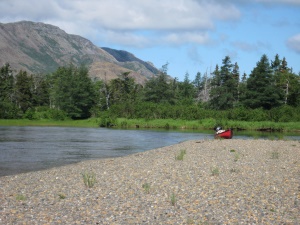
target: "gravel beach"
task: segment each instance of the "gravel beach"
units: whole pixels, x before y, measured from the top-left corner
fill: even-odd
[[[300,141],[268,140],[232,140],[195,140],[131,155],[124,157],[95,160],[39,171],[9,176],[0,177],[0,224],[176,224],[300,224]],[[87,187],[83,180],[82,173],[95,174],[96,182],[93,187]],[[183,160],[175,159],[179,154],[185,151]]]

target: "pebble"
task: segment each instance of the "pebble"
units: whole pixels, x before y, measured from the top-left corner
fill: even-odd
[[[176,224],[300,224],[300,141],[272,140],[232,140],[221,140],[189,141],[166,147],[152,150],[123,157],[88,161],[42,171],[38,171],[9,176],[0,177],[0,224]],[[82,174],[85,170],[96,174],[96,182],[94,186],[89,188],[84,185]],[[183,150],[187,151],[182,161],[174,158]],[[149,184],[146,190],[146,183]]]

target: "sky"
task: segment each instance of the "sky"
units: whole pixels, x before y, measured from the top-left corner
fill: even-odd
[[[220,67],[224,58],[229,55],[232,63],[238,62],[241,74],[245,73],[249,75],[263,55],[267,55],[270,61],[274,60],[276,53],[281,59],[285,57],[288,64],[297,75],[300,71],[300,0],[0,0],[0,23],[16,22],[24,20],[55,25],[70,34],[79,35],[92,41],[96,46],[128,51],[143,60],[151,62],[159,69],[168,62],[168,74],[182,82],[187,73],[189,79],[193,81],[198,71],[202,74],[213,71],[218,63]]]

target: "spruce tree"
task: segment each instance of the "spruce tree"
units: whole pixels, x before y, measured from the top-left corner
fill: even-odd
[[[214,76],[212,80],[212,87],[210,93],[210,104],[211,108],[216,109],[224,110],[233,108],[236,104],[238,99],[238,95],[239,73],[239,68],[237,64],[238,63],[232,64],[229,56],[227,56],[223,59],[220,71],[216,65],[216,69],[213,73]]]
[[[14,81],[15,81],[12,70],[9,64],[7,62],[5,65],[1,67],[0,72],[0,118],[5,119],[9,119],[18,118],[18,114],[19,109],[16,107],[15,100]]]
[[[259,108],[270,109],[273,107],[280,106],[282,103],[282,93],[280,89],[276,86],[275,82],[275,78],[267,56],[264,54],[259,61],[256,66],[252,71],[247,81],[247,85],[246,98],[244,102],[245,106],[252,108]]]
[[[172,89],[173,86],[168,79],[167,75],[168,63],[164,65],[163,65],[161,70],[157,76],[152,78],[145,83],[144,93],[144,97],[145,101],[147,101],[155,103],[164,103],[175,104],[175,96],[174,89]]]
[[[17,107],[24,113],[30,108],[32,107],[33,100],[32,95],[32,91],[33,81],[32,76],[28,76],[26,71],[22,71],[22,70],[16,75],[15,94],[15,98]]]
[[[53,86],[51,89],[51,104],[54,108],[65,111],[70,118],[77,119],[87,118],[91,115],[90,111],[94,104],[96,96],[95,91],[96,90],[92,81],[88,76],[88,72],[87,68],[83,66],[76,68],[72,65],[68,67],[62,67],[58,68],[56,72],[53,73],[52,78]]]

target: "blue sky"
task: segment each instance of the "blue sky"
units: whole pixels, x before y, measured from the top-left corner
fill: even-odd
[[[240,73],[250,73],[263,54],[267,55],[272,61],[277,53],[281,58],[285,57],[289,65],[297,75],[300,71],[300,0],[50,0],[0,0],[0,22],[5,23],[26,20],[51,24],[59,27],[68,33],[82,36],[90,40],[99,47],[107,47],[129,51],[142,60],[152,62],[157,68],[161,68],[164,64],[168,63],[168,74],[182,81],[188,72],[190,80],[194,79],[197,72],[204,73],[214,69],[217,64],[222,66],[222,60],[228,55],[233,63],[237,62],[240,68]]]

